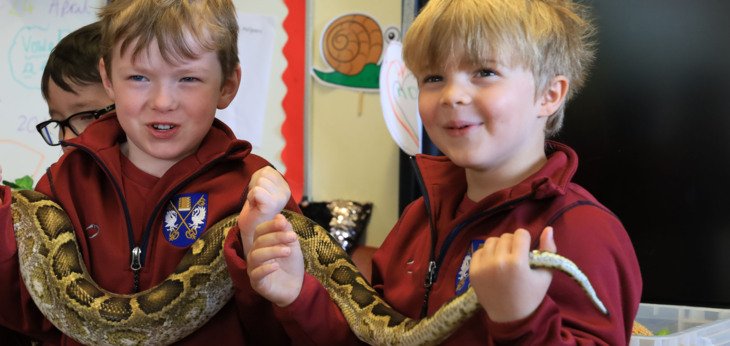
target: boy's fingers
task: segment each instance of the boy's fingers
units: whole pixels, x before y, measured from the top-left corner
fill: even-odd
[[[277,183],[282,182],[284,181],[282,175],[277,171],[272,168],[267,166],[262,172],[262,176],[265,177],[270,180]]]
[[[248,263],[251,267],[256,268],[270,264],[275,262],[274,260],[288,257],[291,253],[291,249],[286,246],[271,246],[273,247],[258,248],[251,251],[247,259]]]
[[[248,202],[252,204],[253,207],[257,207],[258,205],[265,204],[270,198],[271,194],[264,188],[260,186],[255,186],[251,188],[247,197]]]
[[[526,230],[521,228],[516,230],[513,236],[512,246],[511,250],[513,254],[524,254],[528,252],[530,248],[531,242],[531,238],[530,233]]]
[[[257,180],[256,185],[256,186],[261,188],[270,193],[275,190],[276,184],[272,177],[266,176],[262,176]]]
[[[255,230],[254,234],[256,238],[260,237],[266,234],[277,232],[283,232],[293,230],[291,225],[282,214],[276,214],[273,219],[264,222],[257,226]]]
[[[284,207],[282,205],[278,205],[289,199],[289,193],[284,191],[279,190],[275,184],[267,180],[260,185],[252,187],[249,192],[247,197],[248,203],[250,203],[252,207],[260,210],[267,213],[267,209]]]
[[[276,262],[270,262],[272,263],[267,263],[250,270],[249,275],[248,273],[250,279],[255,282],[260,281],[270,274],[274,272],[279,268],[279,264]]]
[[[512,248],[513,234],[509,233],[503,233],[498,239],[494,248],[494,255],[501,256],[510,254],[512,252]]]
[[[542,232],[540,236],[540,243],[539,247],[541,251],[551,252],[553,253],[557,252],[557,247],[554,240],[554,230],[551,226],[547,226]]]
[[[258,185],[263,186],[270,187],[274,185],[278,185],[284,182],[283,177],[276,171],[272,168],[267,166],[261,169],[254,174],[249,185],[254,186]]]
[[[498,242],[498,238],[492,237],[490,237],[485,240],[485,242],[482,246],[483,250],[484,253],[489,254],[493,254],[495,250],[497,242]]]
[[[490,237],[485,240],[484,244],[481,245],[479,249],[476,250],[472,256],[472,263],[480,262],[485,260],[487,258],[494,255],[495,248],[499,238],[494,237]]]
[[[286,245],[291,243],[297,240],[297,235],[293,232],[286,231],[282,232],[274,232],[265,234],[258,237],[254,240],[253,247],[256,248],[263,248],[281,245]]]
[[[271,169],[267,170],[266,174],[262,176],[262,180],[261,184],[270,192],[272,193],[284,195],[289,193],[289,187],[286,181],[281,174],[277,171]]]

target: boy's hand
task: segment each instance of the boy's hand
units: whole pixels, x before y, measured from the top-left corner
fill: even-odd
[[[530,250],[531,238],[529,233],[523,229],[517,229],[514,234],[507,233],[498,238],[494,237],[486,239],[483,247],[473,254],[470,266],[470,280],[480,303],[491,320],[495,322],[508,322],[523,319],[532,314],[542,302],[552,280],[552,275],[549,270],[541,269],[530,269],[528,255]],[[540,250],[544,251],[555,252],[556,248],[552,235],[553,231],[551,227],[546,227],[543,231],[540,238]]]
[[[300,245],[291,225],[283,215],[276,215],[274,219],[260,224],[256,229],[252,246],[247,259],[247,270],[253,288],[262,296],[281,307],[288,306],[297,298],[301,290],[304,274],[304,265]]]
[[[279,172],[268,166],[260,169],[253,174],[249,184],[249,190],[246,201],[238,217],[238,225],[240,230],[242,243],[244,250],[244,256],[247,257],[252,245],[255,227],[264,222],[270,220],[285,207],[290,198],[291,194],[288,184],[284,179]]]

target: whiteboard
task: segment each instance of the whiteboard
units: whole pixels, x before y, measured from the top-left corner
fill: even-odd
[[[51,147],[45,144],[35,129],[36,124],[48,118],[48,110],[40,90],[40,81],[44,65],[51,50],[61,38],[74,30],[95,20],[98,8],[104,4],[105,0],[0,0],[0,97],[0,164],[3,170],[3,179],[12,181],[29,174],[36,182],[49,166],[61,156],[61,147]],[[240,138],[250,140],[254,146],[254,152],[267,159],[284,173],[286,169],[279,156],[285,144],[280,129],[285,117],[281,102],[286,94],[286,86],[280,78],[287,65],[281,49],[286,42],[287,36],[282,28],[282,24],[287,14],[287,8],[283,1],[262,1],[234,0],[239,14],[239,25],[242,29],[239,42],[243,73],[243,81],[238,95],[246,95],[246,88],[257,88],[254,101],[240,102],[236,109],[234,130]],[[257,64],[257,60],[245,55],[257,52],[240,40],[248,39],[267,50],[266,66],[246,66],[246,64]],[[250,109],[262,115],[250,121],[244,119],[251,114]],[[255,80],[253,72],[247,75],[246,71],[256,71]],[[261,131],[252,135],[250,131]]]
[[[101,1],[73,1],[51,0],[40,1],[20,0],[0,0],[0,58],[2,62],[0,71],[0,119],[3,124],[0,128],[0,163],[3,169],[3,179],[10,180],[26,175],[31,175],[35,182],[49,165],[57,160],[61,152],[60,147],[50,147],[45,144],[34,128],[38,122],[48,119],[48,111],[40,90],[40,80],[48,55],[57,42],[68,33],[95,20],[95,12]]]

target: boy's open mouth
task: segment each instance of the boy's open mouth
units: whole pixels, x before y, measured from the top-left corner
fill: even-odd
[[[163,131],[170,130],[176,127],[175,125],[169,124],[153,124],[150,126],[156,130]]]

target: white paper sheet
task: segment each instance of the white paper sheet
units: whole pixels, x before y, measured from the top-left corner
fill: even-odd
[[[240,87],[236,96],[232,103],[225,109],[218,111],[216,116],[230,127],[239,139],[243,139],[252,143],[255,147],[261,145],[264,129],[264,121],[266,113],[267,95],[269,87],[269,76],[274,48],[274,36],[276,28],[276,23],[274,17],[249,14],[238,12],[239,29],[239,38],[238,43],[239,55],[242,71],[242,79]]]

